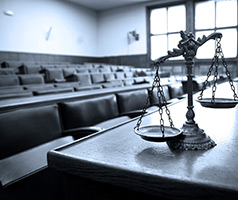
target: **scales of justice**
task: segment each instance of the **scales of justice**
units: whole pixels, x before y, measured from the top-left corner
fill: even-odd
[[[215,54],[212,60],[212,63],[207,74],[207,76],[200,94],[197,100],[202,106],[210,108],[230,108],[235,107],[238,102],[238,98],[235,89],[234,85],[223,54],[220,42],[223,34],[217,32],[213,33],[208,36],[204,36],[195,40],[193,33],[187,33],[181,30],[180,34],[182,39],[179,42],[178,49],[173,49],[173,51],[168,51],[168,55],[160,57],[154,61],[154,64],[156,71],[151,89],[146,100],[145,106],[134,128],[134,132],[139,135],[143,139],[154,142],[167,142],[170,148],[185,150],[206,150],[216,146],[215,142],[204,132],[204,130],[199,128],[198,124],[194,120],[195,116],[193,102],[193,73],[194,61],[198,48],[211,39],[215,40],[216,44]],[[160,81],[159,70],[160,64],[165,62],[168,58],[180,56],[182,55],[185,59],[185,63],[187,70],[187,85],[188,89],[187,100],[187,111],[186,116],[187,120],[181,129],[175,128],[171,117]],[[223,66],[232,90],[233,92],[233,99],[223,98],[215,98],[215,95],[217,83],[219,60],[221,60]],[[158,111],[160,115],[160,125],[150,125],[140,126],[147,109],[155,87],[157,89],[158,107]],[[212,91],[212,98],[203,98],[203,92],[207,86],[210,75],[214,72]],[[164,110],[168,116],[170,126],[165,126],[164,121],[162,117]]]

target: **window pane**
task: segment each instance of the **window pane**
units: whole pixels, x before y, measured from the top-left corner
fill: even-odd
[[[221,45],[224,55],[225,58],[230,57],[236,57],[237,53],[237,31],[234,27],[234,29],[230,29],[218,30],[219,33],[220,31],[223,35],[222,39],[221,40]]]
[[[180,5],[178,6],[169,7],[168,10],[168,32],[177,32],[182,30],[185,31],[186,29],[186,15],[185,6],[183,5]]]
[[[151,33],[154,34],[166,33],[167,31],[167,13],[166,8],[160,8],[158,9],[153,9],[151,12],[150,25],[151,23]]]
[[[214,1],[208,1],[206,2],[196,3],[195,8],[195,29],[202,29],[211,28],[215,28],[215,5]]]
[[[180,40],[182,39],[180,35],[181,34],[169,34],[168,37],[168,50],[173,51],[174,48],[177,48],[178,50],[178,45]],[[170,60],[173,59],[183,59],[183,57],[181,56],[178,57],[170,58]]]
[[[162,56],[168,55],[167,54],[167,36],[165,35],[162,35],[158,36],[152,36],[151,39],[151,59],[154,60]]]
[[[210,40],[208,41],[204,44],[198,48],[197,55],[196,57],[199,58],[213,58],[215,53],[215,44],[214,40]],[[198,37],[202,38],[204,36],[202,35],[208,36],[215,31],[198,31],[200,32],[196,32],[196,41]]]
[[[216,21],[217,24],[215,25],[218,27],[232,26],[236,26],[237,24],[237,1],[235,0],[229,0],[227,1],[218,1],[217,4],[217,8],[216,6],[217,11],[216,16],[217,16]]]

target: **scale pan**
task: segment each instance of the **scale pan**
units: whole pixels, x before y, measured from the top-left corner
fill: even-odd
[[[237,103],[238,105],[238,101],[237,101],[233,99],[219,98],[215,98],[215,102],[213,104],[212,99],[213,98],[203,98],[205,99],[197,100],[203,107],[214,108],[232,108],[236,106]]]
[[[165,126],[164,127],[164,135],[163,135],[161,130],[161,126],[157,125],[150,125],[146,126],[143,126],[138,129],[134,128],[135,133],[145,140],[155,142],[165,142],[173,139],[181,134],[181,132],[179,129],[171,127]]]

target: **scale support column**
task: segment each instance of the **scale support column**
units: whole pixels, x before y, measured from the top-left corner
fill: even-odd
[[[195,40],[194,36],[191,32],[187,34],[183,31],[180,32],[182,40],[178,44],[179,49],[173,49],[173,52],[169,51],[167,56],[159,58],[156,62],[163,62],[167,59],[171,57],[175,57],[181,55],[185,58],[185,63],[187,70],[187,75],[188,103],[186,116],[187,120],[183,125],[181,129],[182,134],[178,137],[173,140],[167,142],[169,146],[176,149],[189,150],[205,150],[214,147],[216,144],[210,137],[205,134],[204,130],[199,128],[198,124],[194,121],[195,115],[193,108],[194,108],[193,103],[193,79],[194,75],[193,73],[194,61],[197,51],[197,49],[210,39],[216,39],[217,37],[221,38],[222,37],[221,33],[213,33],[207,37],[205,36],[201,39]]]

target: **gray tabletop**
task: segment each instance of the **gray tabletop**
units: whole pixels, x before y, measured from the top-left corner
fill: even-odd
[[[137,119],[128,122],[122,125],[115,127],[94,135],[82,140],[79,140],[64,147],[53,150],[48,154],[48,162],[49,166],[60,171],[91,179],[125,187],[155,195],[168,196],[179,199],[200,199],[204,197],[219,199],[227,198],[230,199],[236,198],[238,194],[238,130],[238,107],[226,109],[215,109],[202,107],[198,102],[194,101],[195,120],[202,129],[214,140],[217,145],[209,150],[203,151],[183,151],[170,149],[166,143],[147,142],[134,133],[134,129]],[[185,99],[169,107],[175,127],[181,128],[186,120],[187,102]],[[143,118],[142,125],[159,124],[159,113],[155,112],[148,115]],[[226,83],[219,86],[220,91],[217,95],[233,95],[228,91],[230,86]],[[205,91],[204,96],[210,94]],[[165,121],[169,124],[166,117],[165,115]]]

